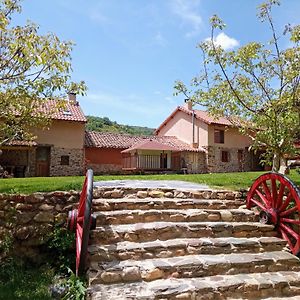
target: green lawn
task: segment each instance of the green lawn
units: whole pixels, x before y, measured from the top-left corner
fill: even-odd
[[[252,182],[260,175],[264,172],[244,172],[242,173],[225,173],[203,174],[190,174],[182,175],[184,174],[154,175],[131,175],[99,176],[95,176],[94,181],[107,180],[127,179],[134,180],[180,180],[198,183],[206,184],[212,187],[228,189],[238,189],[251,187]],[[83,180],[82,175],[77,177],[61,177],[29,178],[0,179],[0,193],[24,193],[28,194],[34,192],[43,192],[59,190],[80,190]],[[300,176],[294,169],[289,176],[297,185],[300,185]]]

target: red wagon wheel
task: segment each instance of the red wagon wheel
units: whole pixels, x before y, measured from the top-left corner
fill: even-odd
[[[300,190],[290,179],[283,175],[271,172],[260,176],[256,179],[247,195],[247,208],[249,209],[256,205],[260,212],[260,221],[269,224],[274,224],[279,236],[285,239],[288,243],[293,254],[298,255],[300,251],[300,220],[299,216],[300,212]]]
[[[76,209],[69,212],[67,225],[68,229],[76,233],[76,276],[80,275],[84,273],[86,264],[87,252],[89,236],[90,229],[94,229],[96,226],[96,222],[95,218],[91,214],[91,210],[93,195],[93,172],[90,168],[86,174],[86,175],[82,190],[79,203],[78,210]]]

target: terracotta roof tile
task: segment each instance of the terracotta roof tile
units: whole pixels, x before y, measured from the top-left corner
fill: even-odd
[[[33,146],[37,146],[37,142],[33,141],[26,141],[14,140],[3,144],[2,146],[31,146],[29,147]]]
[[[195,117],[200,120],[209,125],[212,124],[228,126],[233,126],[233,124],[227,119],[223,117],[218,118],[216,119],[209,115],[210,114],[206,111],[198,110],[195,109],[194,111],[195,113]],[[170,115],[155,131],[156,135],[164,125],[179,111],[181,111],[190,115],[192,115],[192,110],[190,110],[182,106],[178,106]]]
[[[162,144],[176,149],[180,151],[206,152],[202,147],[198,148],[194,148],[188,144],[180,140],[173,136],[133,136],[125,134],[113,133],[98,132],[92,131],[87,131],[85,134],[85,147],[108,148],[113,148],[126,149],[143,142],[152,140]]]
[[[61,108],[57,111],[55,108],[59,103],[60,100],[55,100],[51,99],[44,102],[41,108],[42,112],[47,114],[48,112],[50,115],[51,119],[60,120],[70,121],[81,122],[87,122],[87,120],[85,116],[80,107],[78,102],[72,102],[67,100],[62,102],[63,106],[63,108]]]
[[[112,133],[100,132],[90,131],[86,131],[85,136],[85,146],[87,147],[108,148],[116,148],[125,149],[130,147],[134,144],[140,141],[141,141],[141,137],[137,136],[133,136],[124,134]]]
[[[195,112],[196,118],[201,119],[206,123],[209,124],[214,124],[228,126],[233,126],[233,124],[227,119],[223,117],[218,118],[216,119],[209,115],[207,111],[197,110],[195,110]],[[183,109],[185,109],[184,107]]]

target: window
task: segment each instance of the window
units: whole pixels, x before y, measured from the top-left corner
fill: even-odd
[[[63,113],[63,115],[68,116],[72,116],[72,112],[69,110],[64,110]]]
[[[69,165],[69,156],[61,156],[61,160],[60,165]]]
[[[229,152],[227,151],[221,151],[221,161],[224,162],[229,162]]]
[[[219,143],[224,144],[224,130],[216,129],[214,131],[214,141],[215,143]]]

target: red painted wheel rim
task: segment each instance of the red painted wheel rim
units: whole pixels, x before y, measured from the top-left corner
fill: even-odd
[[[260,211],[260,215],[263,216],[263,220],[266,223],[274,224],[279,236],[285,239],[288,243],[293,254],[298,255],[300,251],[300,190],[290,179],[283,175],[271,172],[262,175],[256,179],[247,195],[247,208],[249,209],[255,205]]]
[[[89,234],[91,226],[91,210],[93,195],[93,171],[88,169],[86,175],[81,194],[77,213],[76,228],[76,275],[82,275],[85,271],[87,255],[87,251],[89,238]]]

